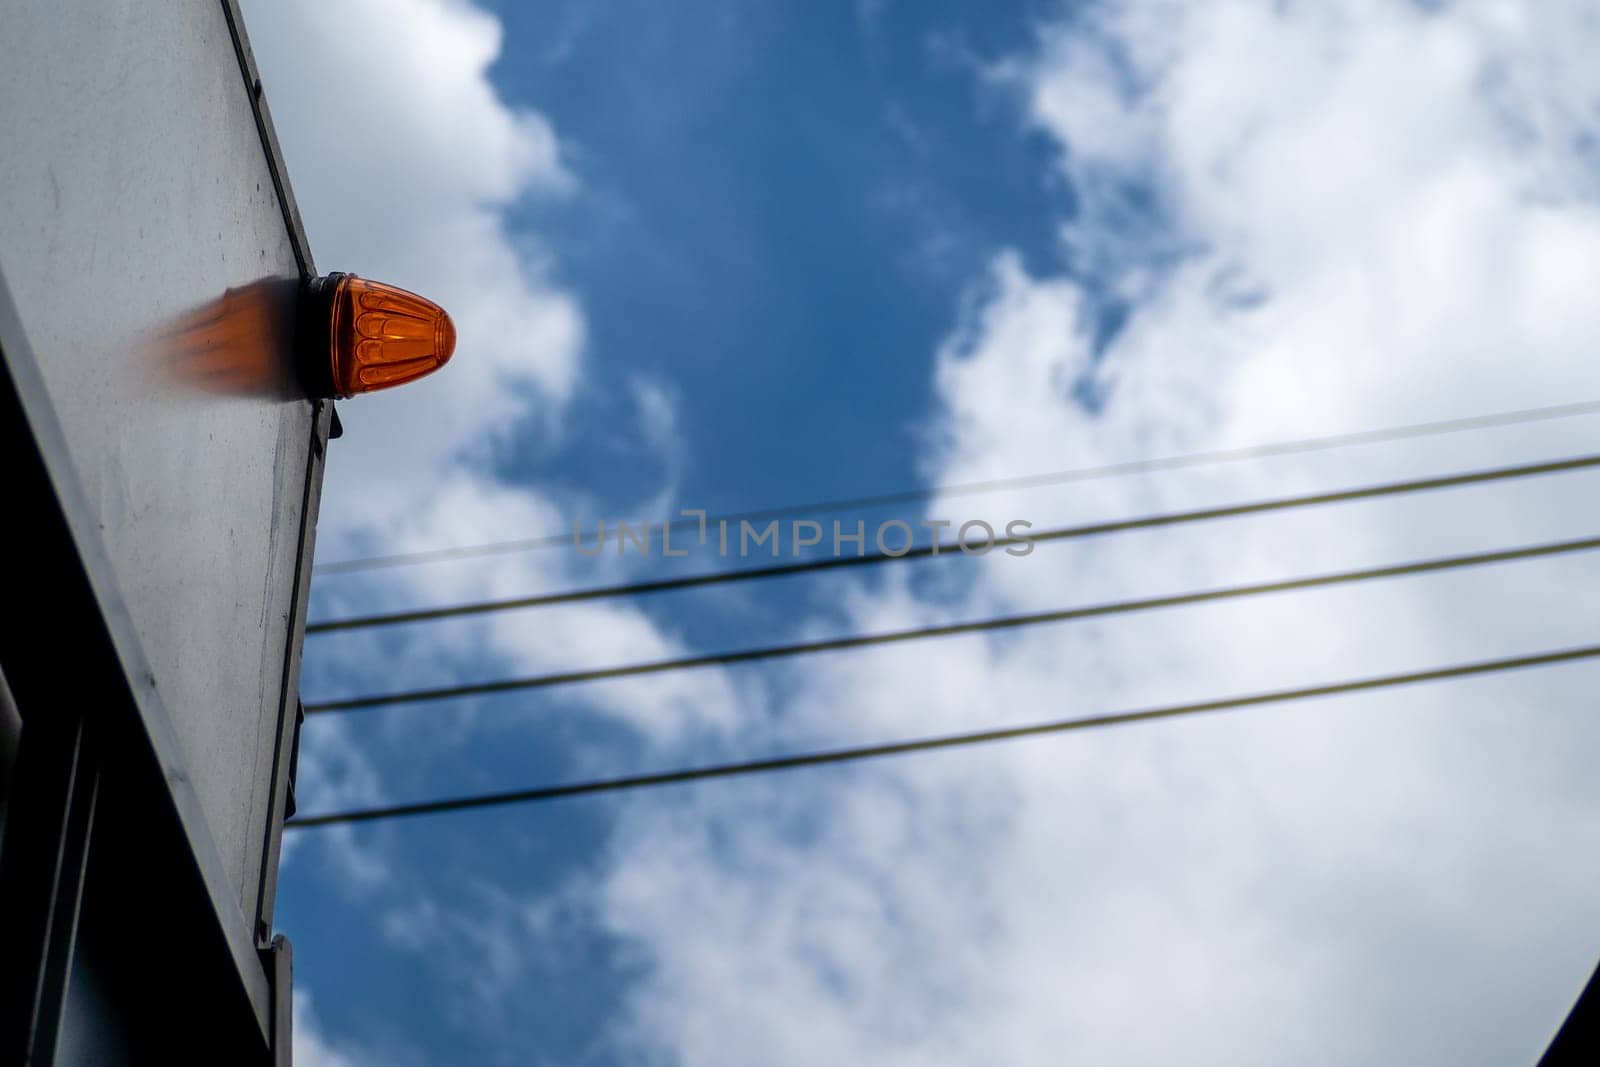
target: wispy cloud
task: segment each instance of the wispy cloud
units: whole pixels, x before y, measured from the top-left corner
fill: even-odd
[[[560,283],[546,250],[512,221],[517,209],[542,199],[572,197],[582,188],[550,121],[537,111],[507,103],[488,78],[503,46],[500,21],[470,4],[436,0],[247,4],[248,22],[297,198],[320,270],[351,270],[411,288],[443,303],[458,324],[459,354],[442,373],[409,387],[340,404],[346,435],[331,445],[319,532],[319,553],[336,558],[370,548],[403,551],[561,530],[565,516],[551,494],[495,475],[495,450],[519,430],[553,441],[584,374],[585,323],[580,301]],[[536,673],[578,663],[684,653],[683,643],[632,606],[584,605],[536,620],[523,613],[455,626],[362,635],[322,643],[308,656],[307,685],[370,691],[459,677]],[[492,567],[420,568],[317,589],[317,612],[336,615],[394,603],[446,603],[576,585],[627,561],[579,562],[571,552],[509,558]],[[629,681],[593,687],[583,697],[589,707],[633,727],[647,747],[725,729],[737,703],[731,685],[713,673],[652,685]],[[383,748],[332,717],[308,724],[302,750],[301,805],[306,811],[378,800]],[[638,379],[615,434],[641,440],[676,471],[680,452],[673,395],[665,384]],[[317,852],[356,898],[382,892],[388,881],[387,840],[325,835]],[[473,707],[462,707],[431,731],[432,744],[458,749],[475,737]],[[398,723],[377,736],[402,752],[415,751],[409,723]],[[665,509],[671,481],[652,490],[658,499],[639,510]],[[290,858],[298,862],[305,846],[291,837]]]
[[[507,104],[487,76],[502,47],[500,22],[470,5],[434,0],[245,5],[287,162],[320,269],[364,273],[419,291],[447,307],[458,325],[458,355],[445,372],[403,390],[361,398],[340,408],[350,433],[334,447],[327,484],[330,548],[365,524],[387,523],[422,506],[445,472],[485,450],[521,422],[547,425],[558,417],[577,382],[586,329],[580,306],[551,274],[527,235],[513,233],[507,212],[526,198],[570,195],[579,180],[567,170],[557,134],[541,113]]]
[[[604,916],[653,963],[624,1027],[628,1038],[676,1063],[889,1063],[1531,1061],[1594,961],[1594,792],[1570,757],[1600,740],[1586,713],[1593,670],[1589,669],[1313,704],[1271,712],[706,788],[630,802],[611,853]],[[1239,4],[1100,4],[992,68],[1061,150],[1063,229],[1074,272],[1040,278],[1003,254],[937,359],[939,482],[1560,400],[1600,390],[1591,357],[1600,311],[1580,289],[1600,254],[1585,137],[1600,98],[1582,58],[1600,44],[1600,30],[1579,5]],[[796,744],[897,736],[1246,691],[1595,640],[1592,612],[1569,594],[1600,574],[1592,560],[1559,563],[812,663],[784,705],[778,736]],[[1594,527],[1594,493],[1552,483],[1045,551],[973,564],[971,583],[930,594],[898,574],[847,599],[853,622],[866,631],[945,611],[974,614],[1560,536]],[[1078,488],[1070,499],[1001,498],[994,512],[1111,515],[1584,448],[1585,429],[1574,427]],[[1127,322],[1104,347],[1095,342],[1099,303],[1126,301]],[[774,745],[765,722],[750,746]]]
[[[1598,838],[1590,773],[1576,757],[1600,740],[1586,714],[1593,671],[1565,668],[1543,674],[642,795],[624,802],[583,907],[557,913],[627,944],[639,974],[613,1036],[640,1059],[687,1063],[1284,1062],[1531,1060],[1594,959]],[[1589,130],[1600,102],[1591,62],[1600,31],[1583,4],[1238,3],[1105,3],[1040,30],[1033,49],[988,63],[980,77],[1014,95],[1029,131],[1055,144],[1064,273],[1037,274],[1012,252],[976,265],[969,303],[927,367],[935,389],[929,481],[961,481],[1593,396],[1600,230]],[[308,5],[250,11],[262,54],[300,57],[267,84],[323,268],[369,269],[459,308],[462,356],[430,386],[350,404],[329,490],[348,502],[340,536],[400,551],[560,529],[551,498],[491,478],[476,445],[526,420],[557,422],[581,372],[582,312],[506,223],[518,198],[568,195],[576,186],[550,123],[499,100],[485,77],[499,45],[494,21],[464,6],[414,0],[401,7]],[[1579,560],[821,659],[773,674],[772,692],[713,671],[590,689],[578,699],[634,730],[660,761],[924,734],[1273,687],[1595,640],[1592,614],[1570,594],[1600,578],[1594,562]],[[842,587],[835,611],[863,631],[1576,535],[1600,521],[1600,499],[1568,480],[1077,545],[963,562],[963,573],[920,577],[913,566]],[[1583,450],[1582,425],[1552,426],[1430,443],[985,498],[994,515],[1066,522]],[[631,609],[578,610],[534,622],[512,615],[357,645],[341,684],[385,688],[453,672],[520,672],[677,654],[686,644]],[[392,934],[426,927],[484,954],[491,980],[471,990],[485,1012],[514,1001],[533,945],[549,945],[551,900],[478,887],[470,913],[409,897],[388,902]],[[386,596],[429,604],[574,584],[569,556],[408,572]],[[377,787],[348,745],[325,756],[328,807]],[[671,394],[641,386],[642,429],[670,453]],[[469,707],[435,740],[463,746],[475,736]],[[375,594],[352,587],[329,602],[355,611]],[[402,950],[425,952],[439,942],[395,936]],[[930,517],[970,512],[934,500]]]

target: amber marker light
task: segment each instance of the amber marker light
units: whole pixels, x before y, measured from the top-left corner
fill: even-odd
[[[455,329],[447,313],[435,303],[400,288],[336,272],[307,282],[302,296],[297,343],[302,374],[308,391],[315,396],[343,398],[401,385],[435,371],[450,359],[455,345]]]

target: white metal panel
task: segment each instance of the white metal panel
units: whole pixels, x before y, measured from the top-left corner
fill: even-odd
[[[153,676],[181,747],[182,760],[245,916],[254,914],[268,816],[270,784],[293,625],[296,566],[315,411],[289,373],[290,323],[299,268],[222,3],[212,0],[154,3],[74,2],[7,6],[0,35],[0,263],[65,437],[73,466]]]

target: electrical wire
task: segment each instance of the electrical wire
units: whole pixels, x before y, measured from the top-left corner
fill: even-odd
[[[1574,662],[1600,656],[1600,646],[1589,646],[1520,656],[1203,701],[963,733],[787,755],[659,772],[568,783],[513,791],[304,816],[290,821],[285,829],[293,830],[534,802],[843,763],[1128,724],[1420,684]]]
[[[1402,577],[1600,549],[1600,538],[1588,538],[1273,581],[874,634],[859,635],[495,681],[382,694],[304,704],[306,714],[354,710],[535,689],[561,685],[655,674],[715,665],[729,665],[952,636],[1101,617],[1367,581]]]
[[[468,616],[781,577],[905,560],[915,560],[966,551],[956,542],[937,542],[894,554],[881,551],[854,556],[827,557],[782,564],[627,583],[522,597],[310,622],[305,631],[310,635]],[[1559,460],[1334,491],[1059,528],[1016,537],[996,537],[991,547],[1010,548],[1029,543],[1049,542],[1376,498],[1600,467],[1600,454]]]
[[[1011,488],[1033,488],[1107,477],[1131,475],[1304,453],[1575,417],[1600,413],[1600,400],[1523,409],[1256,445],[1017,476],[774,507],[708,516],[706,524],[779,518],[823,512],[848,511],[950,496],[972,495]],[[326,562],[313,565],[314,575],[331,575],[521,552],[556,546],[571,540],[566,533],[538,537]],[[674,530],[698,528],[699,517],[658,522]]]

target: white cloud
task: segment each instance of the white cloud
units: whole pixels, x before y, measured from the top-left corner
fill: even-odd
[[[593,897],[604,925],[650,965],[618,1030],[645,1057],[690,1063],[1530,1062],[1594,960],[1595,796],[1582,754],[1600,738],[1585,721],[1594,671],[1574,669],[639,796],[629,803]],[[1003,254],[932,366],[941,407],[931,481],[958,481],[1592,396],[1600,215],[1584,134],[1596,116],[1595,19],[1582,4],[1233,3],[1105,4],[1041,34],[1037,51],[994,67],[1056,144],[1080,208],[1061,233],[1085,276],[1037,277]],[[549,123],[498,100],[484,75],[499,46],[495,22],[465,6],[415,0],[403,5],[251,5],[251,27],[320,266],[369,272],[442,298],[462,327],[459,359],[430,383],[343,406],[351,435],[334,447],[329,502],[359,500],[344,522],[399,552],[558,528],[549,499],[498,485],[456,461],[516,417],[556,421],[578,373],[582,313],[504,225],[508,204],[574,187]],[[742,742],[751,752],[914,735],[1259,689],[1594,640],[1570,593],[1600,579],[1594,560],[1572,561],[815,660],[770,711],[760,691],[711,672],[588,690],[598,707],[635,725],[661,758]],[[991,557],[931,593],[902,570],[845,593],[839,608],[862,631],[1559,537],[1594,529],[1600,502],[1571,479],[1038,550],[1025,560]],[[1577,423],[983,499],[988,515],[1064,522],[1583,450]],[[576,610],[439,628],[383,664],[383,687],[423,679],[470,654],[519,672],[676,653],[683,646],[632,612]],[[419,903],[421,920],[487,954],[490,1000],[525,975],[516,949],[549,936],[537,906],[499,895],[476,925]],[[563,586],[575,576],[555,557],[524,556],[493,568],[421,568],[407,575],[403,596],[426,604]],[[329,752],[329,805],[374,795],[368,767]],[[1091,341],[1090,310],[1109,292],[1130,301],[1128,326],[1100,353]],[[671,394],[641,386],[645,428],[671,453]],[[311,1055],[351,1062],[309,1030]],[[933,503],[935,517],[970,513],[966,499]],[[368,607],[359,590],[332,607]]]
[[[323,649],[348,663],[382,664],[368,679],[350,681],[379,691],[440,684],[466,669],[475,676],[519,676],[686,655],[685,645],[629,602],[596,601],[530,611],[499,613],[402,631],[404,655],[395,655],[389,634],[373,630],[346,638],[319,638]],[[588,560],[571,549],[506,555],[492,565],[432,566],[387,574],[382,587],[389,603],[436,605],[511,598],[537,590],[562,590],[624,579],[637,557],[619,558],[613,550]],[[386,528],[384,545],[395,552],[480,542],[490,537],[562,530],[561,515],[537,493],[502,485],[463,470],[432,488],[431,507],[396,519]],[[728,680],[713,672],[614,681],[585,687],[581,696],[593,706],[632,725],[646,739],[670,746],[701,728],[718,729],[732,722],[738,700]],[[323,610],[335,617],[373,608],[373,589],[363,585],[333,586]],[[452,709],[451,719],[466,736],[477,721],[468,709]],[[671,418],[657,409],[646,432],[670,434]],[[651,393],[655,405],[667,404],[665,394]],[[403,722],[395,728],[403,733],[413,725]]]
[[[335,1044],[326,1037],[313,1007],[309,992],[297,988],[294,995],[293,1062],[300,1067],[358,1067],[369,1060]]]
[[[249,27],[291,177],[320,271],[351,271],[412,289],[439,302],[453,315],[459,336],[456,357],[435,376],[396,391],[357,398],[339,407],[348,434],[332,446],[328,468],[325,542],[365,522],[382,521],[427,505],[427,492],[466,454],[479,454],[519,418],[551,426],[575,386],[586,327],[575,298],[555,283],[532,240],[510,230],[504,212],[524,197],[566,195],[577,181],[564,167],[558,137],[542,114],[506,104],[488,80],[488,69],[501,51],[501,27],[491,15],[454,0],[358,1],[333,4],[296,0],[283,4],[246,4]]]
[[[458,349],[450,365],[424,382],[339,404],[346,436],[331,444],[318,535],[322,558],[423,549],[544,534],[562,527],[562,515],[545,493],[502,483],[484,471],[489,450],[517,428],[554,443],[583,367],[585,324],[580,303],[556,278],[545,250],[509,222],[512,210],[532,199],[573,196],[580,180],[566,168],[560,138],[545,116],[502,99],[487,76],[502,47],[499,20],[459,0],[382,0],[249,2],[246,20],[296,196],[320,271],[347,270],[412,289],[443,304],[457,324]],[[342,665],[335,682],[366,692],[445,682],[465,669],[501,676],[683,653],[681,643],[632,606],[582,605],[534,616],[514,614],[419,630],[327,638],[311,654]],[[321,613],[354,613],[396,604],[440,604],[568,587],[627,570],[618,560],[580,561],[568,552],[507,557],[488,567],[426,567],[386,573],[380,583],[327,582],[318,595]],[[631,681],[591,687],[582,695],[595,709],[634,725],[647,743],[668,746],[724,731],[736,705],[753,703],[713,673],[653,684]],[[312,719],[301,746],[300,807],[308,813],[371,805],[391,796],[372,744],[335,716]],[[321,862],[363,908],[394,894],[392,838],[343,829],[289,837],[285,863]],[[637,426],[616,426],[618,434],[636,434],[676,467],[678,451],[674,397],[661,384],[639,381],[632,388]],[[303,997],[297,999],[297,1060],[343,1067],[366,1061],[323,1033]],[[466,743],[479,721],[469,706],[442,718],[429,744],[436,750]],[[397,717],[383,726],[415,751],[414,722]],[[434,912],[437,924],[471,934],[462,917]],[[494,975],[514,972],[503,945]],[[473,946],[492,947],[487,932]]]
[[[643,1053],[685,1063],[1165,1063],[1532,1062],[1586,976],[1600,944],[1594,787],[1578,756],[1600,741],[1589,715],[1594,667],[1526,674],[659,794],[629,805],[601,897],[608,924],[652,961],[623,1028]],[[1005,255],[937,361],[941,450],[929,478],[953,481],[1546,403],[1600,394],[1592,357],[1600,310],[1585,289],[1600,257],[1600,210],[1584,138],[1600,109],[1592,63],[1600,28],[1584,4],[1238,3],[1107,4],[1041,35],[1038,53],[999,65],[994,76],[1019,88],[1081,200],[1062,237],[1094,277],[1034,277]],[[1594,642],[1594,611],[1572,594],[1600,578],[1595,559],[1573,559],[817,661],[782,710],[778,738],[792,747],[921,734],[1243,692]],[[949,613],[973,616],[1580,535],[1600,519],[1591,476],[1066,546],[982,562],[971,585],[933,599],[891,575],[846,601],[862,631]],[[1568,424],[994,498],[990,514],[1080,520],[1585,451],[1592,426]],[[1109,290],[1132,301],[1128,327],[1096,354],[1086,310]],[[1154,198],[1154,217],[1118,193],[1138,185]],[[1074,398],[1087,385],[1104,403],[1093,415]],[[961,514],[965,502],[934,502],[931,515]],[[765,721],[751,748],[777,745]]]
[[[588,879],[579,873],[544,896],[529,901],[501,886],[468,883],[464,888],[465,903],[442,907],[430,896],[419,896],[386,910],[382,920],[383,937],[399,950],[416,955],[435,975],[447,992],[438,1005],[440,1013],[461,1027],[492,1033],[501,1032],[527,1008],[521,996],[529,984],[567,979],[584,964],[592,897]],[[538,942],[540,952],[527,952],[529,942]]]
[[[540,491],[501,483],[483,470],[487,449],[521,421],[559,435],[562,410],[578,381],[585,326],[578,300],[551,281],[542,251],[507,222],[510,209],[531,197],[568,195],[578,181],[563,165],[559,138],[542,114],[506,104],[487,78],[502,45],[499,20],[468,4],[443,0],[304,2],[249,6],[249,27],[302,214],[321,270],[346,269],[400,284],[439,300],[458,322],[459,350],[450,365],[421,383],[340,404],[347,434],[331,445],[319,533],[319,555],[331,559],[372,549],[388,553],[545,534],[563,528],[563,513]],[[466,661],[488,672],[527,673],[639,656],[672,655],[680,646],[635,609],[598,604],[532,616],[515,614],[403,635],[404,654],[396,655],[391,634],[349,639],[350,661],[382,665],[351,685],[433,684]],[[596,564],[567,552],[505,557],[488,566],[419,568],[382,574],[382,583],[328,582],[318,592],[329,615],[374,609],[383,603],[434,604],[516,595],[595,579]],[[730,714],[731,696],[715,676],[664,684],[618,683],[590,690],[595,705],[629,719],[650,737],[671,738],[694,723],[714,723]],[[618,426],[669,459],[677,455],[675,399],[660,383],[632,382],[636,426]],[[351,789],[326,784],[323,799],[349,801],[356,787],[370,795],[370,772],[324,719],[317,726],[331,755],[322,765]],[[663,509],[671,485],[641,511]]]

